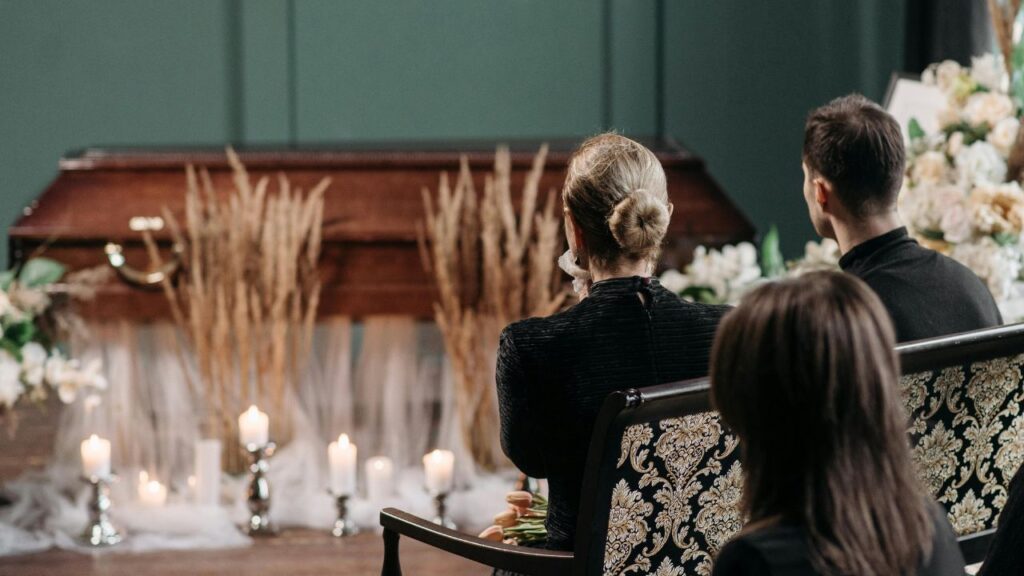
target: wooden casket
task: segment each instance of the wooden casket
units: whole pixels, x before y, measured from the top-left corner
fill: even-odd
[[[457,172],[460,155],[465,154],[482,188],[482,175],[493,167],[494,143],[342,148],[239,150],[239,155],[253,177],[284,171],[294,185],[308,190],[325,176],[332,178],[325,197],[324,242],[321,267],[324,287],[319,314],[358,317],[381,314],[408,315],[431,319],[434,290],[421,262],[416,229],[424,214],[422,189],[436,190],[440,171]],[[107,263],[106,244],[121,244],[127,267],[146,268],[148,261],[139,229],[150,226],[156,238],[169,246],[168,228],[160,229],[162,208],[166,207],[182,221],[186,185],[185,166],[207,167],[218,189],[230,189],[230,171],[224,150],[90,149],[61,158],[57,176],[9,230],[12,265],[44,248],[45,255],[64,263],[74,270]],[[708,174],[701,160],[672,141],[648,142],[664,165],[675,210],[662,265],[678,266],[687,260],[696,244],[720,244],[752,239],[754,227]],[[163,293],[114,278],[81,312],[87,317],[104,320],[129,319],[141,322],[169,315]],[[577,141],[553,142],[540,188],[559,195],[569,156]],[[540,142],[521,142],[512,145],[513,191],[520,187]]]

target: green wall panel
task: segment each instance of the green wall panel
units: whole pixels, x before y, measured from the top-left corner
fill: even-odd
[[[786,257],[799,256],[804,242],[814,236],[802,197],[801,152],[804,120],[810,109],[855,90],[875,99],[882,98],[890,73],[898,69],[902,60],[903,0],[791,0],[776,2],[678,0],[666,3],[666,129],[702,156],[717,179],[763,232],[772,223],[779,225]]]
[[[97,144],[122,144],[221,143],[229,137],[232,128],[228,84],[231,77],[225,45],[226,4],[220,1],[198,0],[132,0],[93,2],[65,2],[52,0],[12,1],[0,1],[0,221],[10,223],[56,174],[57,160],[69,149]],[[6,264],[6,235],[0,249]]]
[[[521,137],[590,134],[602,126],[602,3],[591,0],[441,0],[433,3],[416,0],[350,0],[345,2],[306,0],[295,4],[297,123],[298,139],[305,141]]]

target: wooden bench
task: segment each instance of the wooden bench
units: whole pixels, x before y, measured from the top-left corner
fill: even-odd
[[[607,398],[598,417],[589,451],[581,497],[575,551],[566,552],[532,549],[488,541],[446,529],[396,509],[383,509],[380,518],[385,540],[384,576],[401,575],[398,546],[400,534],[495,568],[533,575],[654,573],[659,574],[710,574],[715,554],[743,525],[740,510],[742,479],[737,438],[724,428],[709,403],[708,382],[703,379],[613,393]],[[925,486],[947,508],[968,564],[983,560],[1011,478],[1024,455],[1024,375],[1024,325],[1014,325],[906,344],[898,347],[904,374],[901,382],[908,411],[915,463]]]

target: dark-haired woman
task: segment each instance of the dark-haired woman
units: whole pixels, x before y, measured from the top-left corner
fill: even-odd
[[[722,322],[712,355],[712,399],[722,418],[740,437],[745,478],[744,507],[750,523],[720,551],[713,574],[717,576],[748,575],[893,575],[962,576],[965,565],[944,512],[921,491],[913,471],[905,425],[907,419],[898,396],[898,365],[891,322],[878,297],[859,279],[838,273],[818,272],[796,279],[767,284],[752,291]]]
[[[566,233],[578,266],[588,272],[591,280],[586,298],[572,308],[550,317],[524,320],[508,326],[501,335],[497,372],[502,447],[507,455],[526,475],[549,479],[549,510],[547,520],[548,548],[572,550],[585,460],[597,412],[606,396],[613,391],[652,385],[705,375],[714,331],[725,308],[684,302],[650,276],[671,215],[664,171],[653,153],[635,141],[609,133],[585,141],[572,157],[563,191]]]

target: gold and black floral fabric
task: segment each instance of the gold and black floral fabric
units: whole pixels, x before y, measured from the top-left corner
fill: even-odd
[[[714,555],[742,526],[740,503],[742,491],[742,473],[738,457],[737,438],[723,428],[716,412],[706,412],[627,427],[621,439],[621,449],[617,464],[618,479],[612,492],[603,568],[605,575],[634,574],[653,574],[657,576],[710,575]]]
[[[1024,355],[1017,355],[907,375],[902,378],[903,398],[911,420],[910,430],[914,460],[920,478],[926,488],[947,510],[952,527],[961,536],[994,527],[999,513],[1005,504],[1009,482],[1024,460],[1024,429],[1022,371]]]
[[[658,576],[709,575],[717,552],[744,525],[740,509],[743,482],[737,438],[725,429],[714,411],[628,426],[622,435],[605,544],[603,571],[604,575],[651,574]],[[950,521],[958,536],[992,528],[1006,501],[1009,482],[1024,460],[1024,372],[1024,354],[905,375],[901,381],[904,402],[909,416],[913,459],[923,486],[947,509]]]

